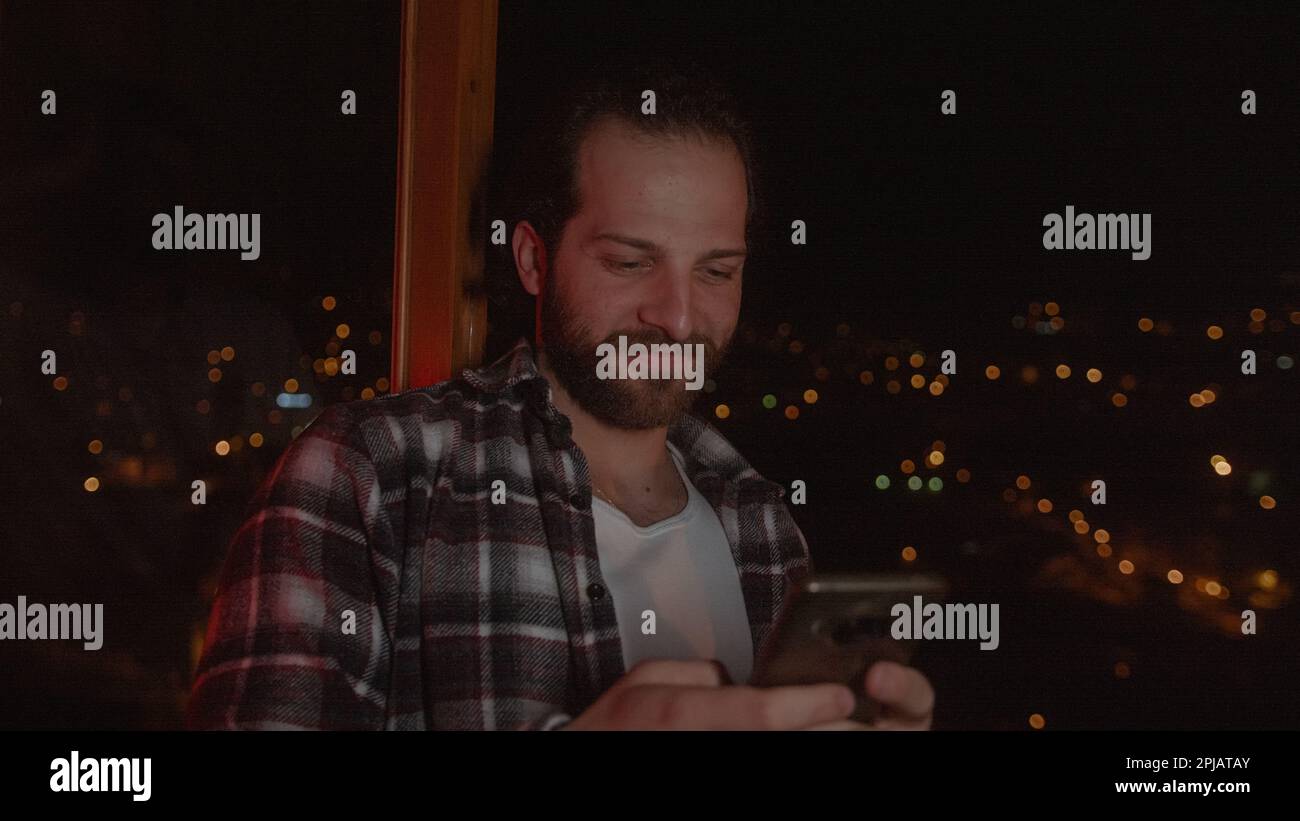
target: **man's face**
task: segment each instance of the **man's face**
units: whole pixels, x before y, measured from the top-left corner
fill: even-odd
[[[645,429],[666,426],[691,405],[699,391],[686,390],[686,379],[598,379],[596,347],[625,335],[628,343],[679,343],[704,345],[704,378],[715,373],[735,331],[741,300],[741,275],[746,252],[745,233],[747,190],[743,161],[731,143],[645,136],[612,119],[592,127],[577,153],[581,209],[566,225],[542,292],[542,339],[548,364],[567,392],[589,413],[618,428]],[[664,359],[659,372],[671,373],[672,359]]]

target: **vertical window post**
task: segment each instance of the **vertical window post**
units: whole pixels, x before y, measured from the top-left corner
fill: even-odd
[[[445,380],[461,368],[480,364],[486,332],[486,306],[482,297],[483,251],[480,242],[471,242],[472,197],[490,151],[493,123],[497,21],[497,0],[404,0],[402,9],[397,188],[391,372],[393,392]],[[482,236],[484,226],[475,226],[475,236]]]

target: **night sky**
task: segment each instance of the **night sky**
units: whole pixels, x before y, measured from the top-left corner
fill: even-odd
[[[935,727],[1009,729],[1153,728],[1295,728],[1297,550],[1300,268],[1295,216],[1300,210],[1300,76],[1295,12],[1180,4],[1161,21],[1102,6],[1071,13],[1028,6],[1001,15],[909,3],[892,9],[715,5],[694,12],[591,10],[572,4],[502,3],[499,25],[495,156],[490,193],[550,91],[596,57],[654,52],[705,65],[731,80],[755,123],[768,226],[747,265],[742,321],[729,363],[696,405],[769,480],[807,482],[807,503],[791,507],[820,570],[936,571],[953,582],[955,600],[1001,603],[1001,648],[989,653],[959,642],[924,645],[916,660],[938,691]],[[92,655],[51,642],[0,645],[0,726],[177,727],[215,572],[255,486],[293,436],[326,405],[388,392],[399,14],[396,3],[169,5],[5,3],[0,10],[0,425],[5,545],[0,600],[104,601],[111,621],[106,649]],[[196,211],[262,213],[262,258],[241,263],[236,252],[155,252],[149,218],[179,204]],[[1044,250],[1042,218],[1069,205],[1084,213],[1152,213],[1152,253]],[[494,301],[488,359],[530,328]],[[327,361],[349,346],[358,352],[358,376],[329,375]],[[38,370],[43,349],[57,350],[63,388]],[[39,116],[40,91],[58,90],[58,116]],[[358,115],[339,115],[341,89],[358,91]],[[279,393],[309,394],[309,408],[278,408]],[[939,381],[941,351],[955,351],[958,372]],[[189,504],[193,478],[208,481],[208,504]],[[510,282],[497,250],[488,248],[493,281]],[[789,223],[806,221],[808,244],[791,245]],[[940,115],[942,90],[957,92],[957,115]],[[1240,612],[1257,612],[1258,634],[1242,636]],[[1258,114],[1241,114],[1241,90],[1257,93]],[[1106,505],[1090,503],[1090,482],[1106,481]],[[1241,374],[1244,349],[1257,352],[1257,374]]]

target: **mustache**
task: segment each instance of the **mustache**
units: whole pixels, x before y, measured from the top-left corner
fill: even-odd
[[[628,345],[640,343],[645,345],[660,344],[703,345],[706,355],[711,358],[717,355],[721,351],[714,341],[709,337],[703,334],[693,334],[686,340],[679,343],[660,331],[646,329],[638,331],[617,331],[613,332],[595,346],[593,350],[601,344],[609,344],[617,346],[619,337],[625,337]]]

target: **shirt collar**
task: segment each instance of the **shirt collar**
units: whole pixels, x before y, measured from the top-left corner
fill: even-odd
[[[755,483],[777,498],[784,496],[784,488],[763,478],[725,438],[718,430],[706,421],[685,412],[668,428],[668,438],[683,455],[687,471],[694,482],[710,473],[729,483]],[[511,349],[491,364],[480,368],[463,370],[462,376],[469,384],[486,393],[499,393],[518,388],[532,408],[544,418],[561,426],[567,434],[571,432],[571,422],[550,400],[551,391],[549,381],[538,371],[532,346],[526,337],[520,337]]]
[[[468,382],[484,392],[499,393],[524,381],[532,379],[543,379],[537,368],[531,346],[526,337],[520,337],[510,350],[491,364],[477,369],[464,368],[462,375]]]

